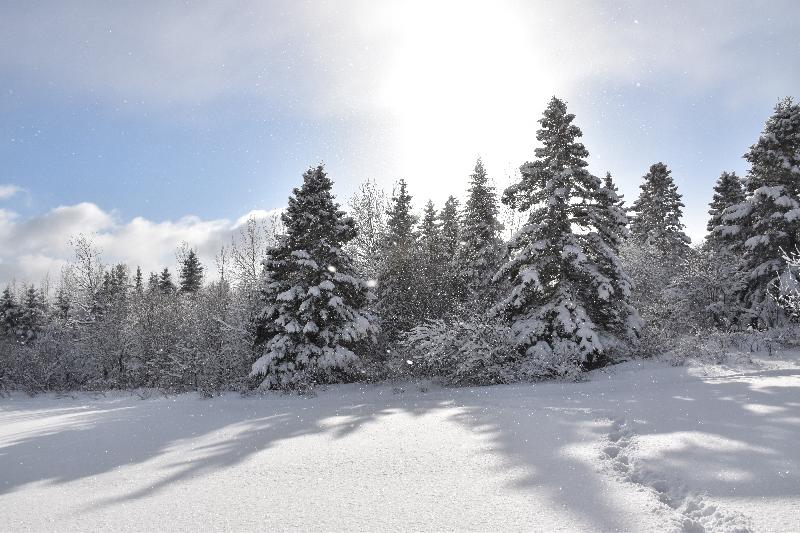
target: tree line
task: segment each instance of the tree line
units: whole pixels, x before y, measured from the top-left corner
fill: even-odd
[[[800,107],[789,98],[779,101],[757,141],[744,156],[751,166],[745,178],[724,171],[715,184],[705,241],[693,247],[682,226],[682,197],[667,165],[655,162],[643,176],[638,198],[628,207],[609,172],[601,178],[590,173],[581,131],[563,101],[553,97],[542,115],[533,160],[521,165],[517,181],[498,194],[480,158],[469,178],[464,206],[452,195],[439,209],[429,200],[418,214],[406,182],[400,179],[389,198],[373,181],[364,182],[343,210],[332,193],[333,184],[321,164],[307,170],[278,221],[248,221],[238,242],[222,248],[216,259],[217,275],[210,283],[195,251],[184,245],[178,252],[177,280],[168,268],[147,275],[124,264],[105,265],[88,237],[74,239],[75,260],[64,272],[52,299],[37,287],[5,288],[0,299],[0,386],[44,390],[153,387],[171,391],[197,390],[207,393],[258,388],[303,388],[314,384],[407,377],[433,377],[452,384],[503,383],[579,373],[625,357],[651,355],[670,348],[676,338],[722,331],[762,330],[795,320],[797,243],[800,226]],[[500,214],[501,207],[516,213],[521,223],[506,240]]]

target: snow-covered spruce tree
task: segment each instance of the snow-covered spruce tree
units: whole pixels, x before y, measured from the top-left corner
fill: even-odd
[[[618,195],[610,173],[607,173],[603,183],[592,196],[584,200],[588,216],[589,229],[584,234],[586,255],[597,265],[598,272],[608,280],[612,289],[613,300],[611,304],[603,298],[588,300],[587,305],[593,308],[589,313],[595,320],[619,338],[630,339],[637,335],[642,325],[640,316],[632,303],[632,282],[619,255],[621,247],[629,238],[628,218],[622,201]]]
[[[743,187],[741,181],[735,172],[722,172],[714,187],[714,194],[711,202],[709,205],[709,220],[707,224],[707,232],[708,230],[707,242],[728,247],[741,248],[741,243],[736,239],[727,238],[722,234],[723,220],[723,214],[726,209],[739,204],[744,201],[745,197]]]
[[[433,202],[429,200],[425,205],[419,231],[418,288],[419,301],[418,302],[420,320],[434,319],[442,316],[445,305],[443,292],[445,281],[447,260],[444,253],[441,223]]]
[[[617,200],[615,205],[627,214],[628,210],[625,205],[624,195],[620,193],[618,188],[614,182],[611,172],[607,171],[605,176],[603,180],[603,186],[610,190],[616,196]]]
[[[35,340],[40,331],[45,327],[47,319],[47,303],[45,297],[34,285],[30,285],[25,291],[20,309],[18,321],[18,335],[20,342],[29,343]]]
[[[0,336],[4,336],[13,341],[16,341],[18,330],[20,314],[20,308],[12,291],[10,286],[6,286],[0,298]]]
[[[498,218],[498,202],[494,187],[489,181],[486,171],[479,157],[471,176],[468,196],[462,217],[462,244],[459,255],[459,264],[462,269],[466,291],[475,302],[485,304],[493,300],[491,280],[503,261],[502,251],[503,245],[500,235],[503,227]]]
[[[521,180],[504,191],[503,202],[523,212],[529,211],[528,221],[509,241],[510,259],[496,274],[495,279],[507,278],[513,287],[495,309],[510,322],[516,341],[530,359],[545,371],[562,372],[579,365],[591,366],[601,361],[620,334],[619,325],[632,323],[626,315],[630,306],[616,304],[625,301],[625,294],[617,292],[624,282],[612,279],[597,259],[613,252],[609,245],[598,246],[602,239],[598,230],[600,206],[596,205],[601,181],[586,170],[588,151],[576,139],[583,134],[572,122],[575,116],[568,113],[565,102],[553,97],[541,118],[537,138],[543,145],[535,151],[537,159],[520,167]]]
[[[681,195],[678,191],[670,171],[664,163],[659,162],[651,165],[648,173],[643,176],[644,181],[640,186],[640,195],[632,205],[632,209],[635,213],[630,225],[631,236],[635,242],[652,244],[663,254],[667,257],[683,257],[689,250],[690,239],[684,232],[684,226],[681,222],[683,204]]]
[[[278,245],[270,250],[264,264],[265,301],[261,319],[265,324],[261,331],[269,332],[269,338],[264,339],[262,356],[253,364],[252,375],[263,377],[262,386],[277,388],[290,387],[317,382],[331,382],[340,380],[357,359],[351,348],[356,343],[375,334],[370,316],[365,310],[371,296],[366,282],[353,276],[352,259],[341,249],[356,236],[355,223],[340,210],[331,192],[332,184],[321,165],[305,171],[303,186],[295,189],[282,216],[287,232]]]
[[[142,294],[144,290],[143,279],[143,275],[140,266],[137,266],[134,278],[134,289],[137,294]]]
[[[598,229],[606,242],[617,255],[621,246],[627,240],[630,234],[629,227],[629,220],[623,198],[613,180],[611,173],[607,172],[603,180],[603,184],[597,193],[597,206],[594,213],[599,225]]]
[[[166,266],[162,271],[158,279],[158,287],[160,291],[164,294],[171,294],[176,291],[176,287],[172,279],[171,273]]]
[[[777,103],[773,114],[767,121],[761,136],[744,156],[751,166],[744,183],[746,197],[744,201],[727,209],[723,215],[724,225],[716,230],[723,236],[736,236],[744,248],[743,266],[747,279],[741,295],[747,309],[747,319],[753,326],[774,326],[783,319],[783,314],[774,301],[775,294],[770,295],[770,287],[775,287],[774,281],[786,265],[784,254],[796,251],[800,237],[800,106],[789,97]]]
[[[439,215],[441,242],[441,252],[443,256],[441,263],[441,279],[440,296],[441,300],[439,316],[443,317],[458,312],[458,308],[465,301],[465,286],[463,272],[459,261],[462,234],[458,199],[451,195],[447,199]]]
[[[411,196],[407,190],[407,183],[401,179],[398,183],[393,195],[387,215],[387,230],[383,246],[383,259],[378,280],[378,305],[381,321],[381,330],[387,341],[394,341],[400,332],[407,331],[419,323],[420,317],[419,299],[420,293],[418,255],[418,235],[416,229],[417,217],[412,213]]]
[[[723,215],[727,209],[744,201],[745,197],[742,183],[735,172],[722,172],[714,187],[714,193],[709,209],[708,234],[704,242],[689,259],[686,270],[672,282],[672,294],[684,298],[677,307],[677,318],[694,321],[695,327],[706,325],[714,326],[723,329],[730,329],[742,314],[742,306],[739,296],[744,288],[744,271],[742,267],[742,243],[737,236],[724,233]]]
[[[180,266],[180,277],[179,284],[181,293],[196,293],[202,287],[203,273],[203,267],[198,258],[194,250],[190,249],[187,253]]]

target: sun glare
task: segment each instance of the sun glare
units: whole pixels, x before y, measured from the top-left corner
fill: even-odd
[[[439,201],[452,192],[453,176],[466,175],[471,169],[477,156],[481,155],[494,178],[501,180],[529,155],[534,137],[536,116],[546,101],[550,84],[537,83],[537,79],[547,76],[543,63],[538,57],[514,11],[494,10],[487,4],[460,3],[456,6],[446,3],[427,3],[392,14],[389,18],[394,31],[399,34],[382,86],[379,103],[389,109],[394,121],[400,174],[423,186],[425,191]]]

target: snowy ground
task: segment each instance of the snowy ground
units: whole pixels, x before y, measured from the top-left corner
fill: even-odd
[[[193,395],[145,400],[120,394],[97,399],[14,396],[0,401],[0,530],[104,531],[121,530],[450,530],[454,529],[568,531],[800,531],[800,357],[790,355],[738,365],[673,367],[657,363],[629,363],[593,373],[589,382],[449,389],[406,384],[404,392],[389,386],[336,386],[313,397],[277,396],[244,399],[234,395],[204,401]]]

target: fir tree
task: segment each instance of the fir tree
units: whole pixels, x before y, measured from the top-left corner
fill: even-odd
[[[20,307],[18,322],[18,336],[22,342],[29,342],[34,340],[46,323],[46,307],[44,298],[34,286],[30,285],[25,291],[22,303]]]
[[[438,316],[443,317],[456,311],[457,306],[464,302],[465,292],[464,276],[459,260],[462,244],[461,226],[458,200],[454,196],[449,196],[439,214],[440,228],[440,246],[442,257],[440,263],[440,285],[439,292],[441,296],[441,301]]]
[[[419,286],[419,270],[416,260],[418,256],[418,236],[415,230],[417,219],[412,212],[411,196],[408,192],[406,181],[401,179],[394,192],[387,215],[387,230],[383,250],[383,261],[379,277],[378,307],[382,323],[382,330],[389,340],[393,340],[399,332],[407,331],[419,322],[420,311],[418,304]]]
[[[627,210],[624,205],[624,200],[613,180],[611,173],[607,172],[603,182],[603,186],[597,191],[597,206],[595,212],[595,222],[604,242],[610,246],[616,256],[619,252],[619,248],[629,235]]]
[[[624,295],[616,294],[617,286],[606,272],[606,266],[597,262],[597,256],[611,253],[608,246],[599,252],[598,211],[596,202],[601,181],[586,170],[588,151],[576,139],[582,135],[563,101],[553,97],[541,119],[537,137],[543,146],[535,150],[536,160],[521,167],[521,181],[509,187],[503,195],[503,202],[518,210],[530,213],[527,222],[512,238],[509,244],[511,255],[509,260],[498,272],[496,279],[507,278],[512,285],[511,292],[494,308],[509,321],[517,343],[533,361],[557,372],[578,364],[592,365],[602,359],[611,344],[606,341],[617,333],[619,320],[629,323],[621,309],[611,321],[604,307],[613,307],[613,302]]]
[[[636,242],[653,244],[664,256],[677,257],[683,257],[688,253],[690,240],[684,232],[684,226],[681,222],[683,204],[682,197],[678,192],[670,171],[665,164],[660,162],[652,165],[647,174],[643,176],[644,183],[640,186],[640,195],[631,208],[636,213],[630,225],[631,235]]]
[[[10,287],[7,285],[0,297],[0,335],[8,337],[15,338],[17,334],[17,330],[19,323],[20,308]]]
[[[707,231],[712,235],[716,228],[723,225],[723,212],[729,207],[739,204],[745,200],[744,192],[741,181],[735,172],[722,172],[713,189],[714,193],[708,212],[710,216],[707,226]]]
[[[148,284],[147,289],[150,294],[158,290],[159,290],[159,277],[157,273],[151,272],[148,278]]]
[[[143,275],[140,267],[137,266],[135,275],[134,280],[134,288],[137,294],[142,294],[144,289],[143,284]]]
[[[355,222],[340,210],[331,191],[332,184],[321,165],[307,171],[303,177],[303,186],[294,190],[282,219],[287,232],[278,245],[270,250],[264,264],[265,280],[261,331],[268,334],[262,345],[262,356],[253,364],[252,375],[263,376],[263,387],[288,387],[311,382],[330,382],[339,380],[357,359],[352,350],[354,344],[373,335],[373,327],[366,309],[370,296],[366,282],[353,276],[353,260],[341,249],[356,236]]]
[[[473,173],[470,177],[470,185],[463,215],[462,244],[459,261],[467,291],[478,299],[490,299],[490,286],[492,278],[502,263],[502,241],[500,237],[503,225],[499,222],[497,197],[494,188],[490,182],[480,157],[476,163]]]
[[[607,173],[601,187],[596,191],[593,202],[587,202],[587,206],[591,229],[584,234],[586,254],[597,265],[598,273],[607,279],[611,290],[609,298],[589,299],[586,304],[592,317],[616,338],[629,339],[637,335],[642,325],[639,314],[632,304],[632,282],[625,269],[619,255],[621,246],[625,243],[629,235],[628,220],[624,203],[618,193],[610,173]]]
[[[444,288],[446,272],[446,260],[443,246],[441,221],[432,201],[428,200],[425,206],[420,226],[419,253],[418,265],[419,273],[419,280],[416,286],[419,299],[417,304],[420,320],[440,318],[447,306],[443,292]]]
[[[180,274],[180,292],[193,294],[200,290],[202,285],[203,273],[203,267],[198,258],[194,250],[190,249],[186,255],[182,262]]]
[[[746,275],[746,285],[740,293],[746,304],[751,321],[760,325],[773,325],[782,318],[768,289],[776,277],[786,266],[784,252],[791,253],[797,249],[800,232],[800,105],[794,103],[790,97],[778,103],[773,114],[767,121],[761,136],[744,157],[751,165],[744,183],[746,197],[744,201],[727,209],[723,215],[723,226],[717,230],[720,236],[737,238],[744,249],[743,265]]]
[[[171,294],[176,291],[176,287],[172,280],[171,274],[166,266],[162,271],[158,279],[158,289],[164,294]]]
[[[458,254],[461,243],[461,231],[459,217],[459,203],[457,199],[451,195],[447,199],[439,215],[441,247],[446,258],[454,258]]]
[[[57,318],[61,320],[68,320],[72,306],[70,298],[64,287],[59,287],[56,293],[54,311]]]
[[[603,186],[607,189],[612,192],[617,199],[614,205],[615,205],[622,211],[627,213],[627,209],[625,205],[624,195],[620,193],[618,188],[614,182],[611,172],[607,171],[605,176],[603,180]]]

